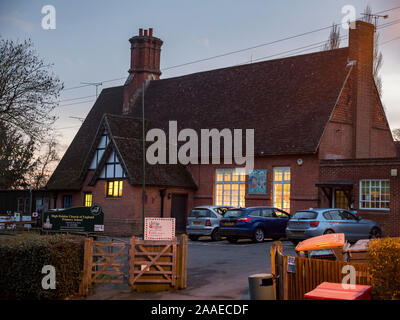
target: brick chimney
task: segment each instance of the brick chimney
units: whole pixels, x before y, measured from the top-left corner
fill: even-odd
[[[374,104],[374,93],[375,91],[373,73],[374,49],[374,40],[375,28],[372,24],[361,21],[356,21],[356,29],[350,29],[349,36],[349,61],[355,61],[354,69],[355,110],[354,114],[355,116],[355,158],[368,158],[370,154],[371,134],[370,130],[372,123],[372,115]]]
[[[143,84],[148,80],[158,80],[161,74],[160,67],[160,54],[163,41],[153,36],[153,29],[151,28],[148,30],[139,29],[139,35],[131,38],[129,40],[131,44],[131,62],[129,71],[129,75],[125,83],[124,92],[123,113],[128,113],[130,104],[141,91]]]

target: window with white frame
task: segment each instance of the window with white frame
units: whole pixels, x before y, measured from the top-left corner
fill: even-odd
[[[215,198],[215,205],[222,205],[238,207],[245,207],[245,189],[246,177],[245,170],[232,168],[232,169],[216,169],[215,190],[216,193]]]
[[[91,164],[89,168],[90,169],[96,169],[102,157],[109,142],[109,138],[107,134],[106,130],[104,130],[99,143],[94,154]]]
[[[390,184],[389,180],[383,179],[365,179],[360,180],[360,184],[359,209],[385,210],[389,210],[390,196]]]
[[[281,209],[287,212],[290,212],[290,188],[291,176],[290,167],[274,167],[273,182],[273,206],[277,208]]]
[[[101,172],[100,177],[102,179],[126,178],[126,176],[121,164],[116,153],[113,151],[108,158]]]

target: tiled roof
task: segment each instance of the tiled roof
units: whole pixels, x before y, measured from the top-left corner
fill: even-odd
[[[50,179],[47,185],[47,190],[78,190],[81,188],[82,180],[81,174],[83,170],[95,136],[102,118],[105,113],[116,114],[121,114],[122,110],[123,86],[108,88],[103,90],[71,143]]]
[[[145,92],[145,117],[150,120],[150,126],[168,129],[168,120],[178,120],[178,129],[189,128],[197,130],[215,128],[220,130],[224,128],[255,129],[255,154],[274,155],[312,153],[317,151],[320,139],[334,107],[349,71],[347,67],[348,48],[340,49],[245,65],[197,73],[179,77],[150,82]],[[131,110],[133,116],[140,117],[142,110],[140,96]]]
[[[105,119],[110,129],[110,134],[122,158],[127,171],[130,183],[134,185],[141,185],[143,180],[142,147],[142,123],[140,119],[136,119],[124,116],[105,115]],[[192,176],[186,166],[178,164],[174,165],[165,165],[157,164],[153,165],[146,163],[145,167],[146,181],[146,185],[172,187],[197,188]],[[150,144],[147,142],[146,147]]]
[[[168,132],[168,120],[178,121],[178,129],[191,128],[200,131],[200,129],[255,129],[255,155],[305,154],[317,152],[320,140],[332,112],[349,71],[347,66],[348,48],[339,49],[215,70],[192,74],[180,77],[151,81],[145,92],[145,117],[148,121],[148,126],[160,128]],[[103,90],[59,164],[47,186],[51,190],[80,189],[94,140],[102,118],[104,114],[121,115],[123,99],[123,86]],[[118,147],[129,165],[129,171],[140,181],[141,163],[140,150],[133,152],[137,147],[134,141],[136,127],[131,118],[109,116],[109,124]],[[149,181],[153,178],[166,185],[186,185],[190,179],[182,178],[182,171],[177,167],[171,168],[149,167],[148,172]],[[141,118],[141,96],[132,107],[130,117]]]

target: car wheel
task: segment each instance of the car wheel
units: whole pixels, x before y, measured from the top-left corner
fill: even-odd
[[[263,242],[265,237],[264,230],[260,228],[258,228],[254,231],[253,240],[253,241],[259,243]]]
[[[324,233],[324,235],[328,234],[332,234],[335,232],[331,229],[327,229]]]
[[[197,235],[189,235],[189,239],[193,241],[197,241],[199,238],[199,236]]]
[[[215,228],[212,233],[211,235],[211,239],[214,241],[218,241],[222,239],[221,238],[218,228]]]
[[[382,237],[382,233],[380,229],[376,227],[372,228],[370,232],[369,237],[371,239],[381,238]]]
[[[238,240],[238,238],[236,237],[227,237],[228,242],[232,243],[236,243]]]

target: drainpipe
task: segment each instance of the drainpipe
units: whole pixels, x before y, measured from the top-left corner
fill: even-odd
[[[57,199],[58,195],[57,192],[54,192],[53,197],[54,205],[54,209],[58,208],[57,207]]]
[[[164,198],[166,193],[166,189],[161,189],[159,190],[161,201],[161,216],[163,219],[164,215]]]

